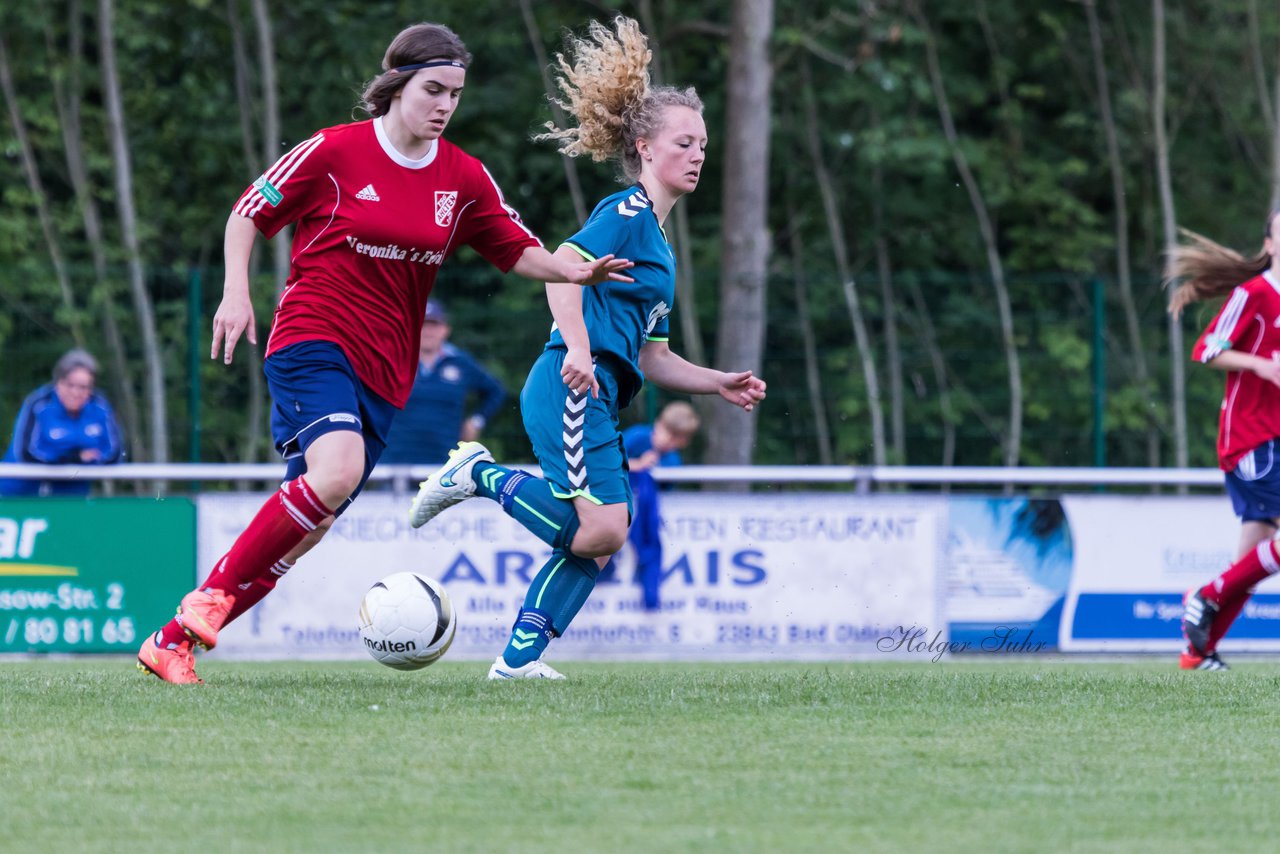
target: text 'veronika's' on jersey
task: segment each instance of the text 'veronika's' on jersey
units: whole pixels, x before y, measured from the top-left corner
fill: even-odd
[[[527,248],[542,244],[521,222],[482,163],[441,138],[421,160],[409,160],[387,138],[380,118],[324,129],[286,154],[245,191],[233,211],[250,219],[268,239],[289,223],[296,223],[292,244],[292,270],[277,307],[266,355],[301,341],[327,340],[341,346],[360,379],[374,392],[401,408],[409,396],[418,360],[419,337],[424,308],[442,262],[464,243],[506,273]]]
[[[1269,271],[1236,287],[1215,318],[1204,331],[1193,348],[1192,359],[1207,363],[1227,349],[1271,359],[1280,354],[1280,282]],[[1250,371],[1231,371],[1227,373],[1221,412],[1217,447],[1220,467],[1225,471],[1233,471],[1243,456],[1272,438],[1280,438],[1280,395],[1272,384]]]

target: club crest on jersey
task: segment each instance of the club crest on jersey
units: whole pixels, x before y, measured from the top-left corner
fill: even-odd
[[[452,222],[454,209],[457,201],[457,191],[435,191],[435,223],[441,227],[448,227]]]

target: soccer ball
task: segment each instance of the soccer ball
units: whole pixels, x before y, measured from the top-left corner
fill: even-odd
[[[374,584],[364,596],[359,612],[359,632],[366,649],[375,660],[391,668],[402,670],[415,670],[428,666],[444,655],[453,640],[456,628],[456,615],[446,591],[438,581],[412,572],[400,572],[389,576]]]

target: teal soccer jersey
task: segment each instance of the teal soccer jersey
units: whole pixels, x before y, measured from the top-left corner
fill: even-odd
[[[639,365],[639,351],[647,341],[667,341],[669,333],[668,318],[675,299],[675,257],[642,185],[636,184],[601,201],[581,230],[564,242],[590,261],[609,254],[632,260],[635,266],[625,272],[636,281],[630,283],[608,281],[583,289],[583,315],[594,355],[607,354],[619,372],[619,408],[625,407],[642,386],[643,378]],[[547,349],[566,349],[560,331],[553,326]]]

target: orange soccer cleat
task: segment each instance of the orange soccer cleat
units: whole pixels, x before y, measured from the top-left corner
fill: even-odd
[[[188,594],[182,599],[176,619],[178,623],[192,640],[206,649],[212,649],[216,646],[218,633],[226,621],[229,612],[236,598],[217,590],[208,591],[197,589]]]
[[[158,642],[160,636],[158,632],[148,637],[139,651],[137,665],[140,671],[154,675],[164,681],[176,684],[204,684],[194,671],[194,655],[192,643],[185,641],[174,645],[170,648],[162,648]]]
[[[1216,652],[1211,652],[1205,655],[1200,654],[1195,648],[1189,647],[1181,653],[1179,665],[1181,669],[1189,670],[1221,671],[1230,669],[1226,663],[1220,658]]]

